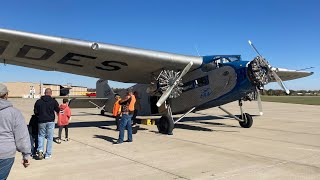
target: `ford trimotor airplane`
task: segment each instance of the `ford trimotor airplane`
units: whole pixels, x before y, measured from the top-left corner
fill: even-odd
[[[258,55],[251,61],[243,61],[239,55],[189,56],[108,44],[49,36],[4,29],[0,29],[0,62],[48,71],[58,71],[87,76],[101,79],[97,81],[97,97],[110,99],[102,111],[110,111],[114,102],[114,95],[106,80],[111,80],[129,83],[139,83],[132,88],[140,93],[143,109],[140,115],[149,115],[158,114],[162,115],[157,124],[160,133],[171,134],[175,124],[183,118],[188,113],[213,107],[218,107],[239,122],[241,127],[250,128],[253,122],[251,115],[242,111],[242,100],[253,100],[253,94],[258,94],[257,98],[260,112],[262,112],[259,91],[269,82],[276,81],[289,95],[289,91],[285,86],[282,81],[295,79],[308,76],[314,73],[305,71],[298,71],[276,68],[272,67],[264,57],[263,58],[249,40],[249,43]],[[241,116],[236,116],[220,106],[233,101],[239,101]],[[174,119],[171,114],[183,114],[180,118]]]

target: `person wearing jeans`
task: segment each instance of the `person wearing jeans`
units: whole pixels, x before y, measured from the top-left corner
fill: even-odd
[[[44,158],[50,158],[52,153],[53,132],[55,127],[55,122],[54,124],[55,116],[55,112],[59,114],[59,105],[57,101],[51,97],[52,95],[52,90],[48,87],[45,91],[45,95],[43,96],[38,100],[36,102],[34,106],[34,113],[38,118],[38,125],[39,129],[38,140],[38,159],[41,160]],[[47,138],[47,142],[46,151],[44,155],[44,140],[46,136]]]
[[[9,175],[10,172],[14,162],[15,158],[13,156],[12,158],[2,159],[0,159],[0,180],[6,180]]]
[[[118,143],[122,143],[124,139],[124,130],[127,129],[128,133],[128,140],[126,141],[131,142],[132,142],[132,132],[131,119],[133,115],[131,114],[123,114],[120,122],[120,131],[119,136]]]
[[[9,92],[7,88],[4,84],[0,84],[0,180],[4,180],[8,177],[16,156],[16,151],[22,152],[22,164],[26,167],[30,166],[31,145],[28,131],[26,122],[21,112],[17,109],[13,107],[12,103],[8,101],[8,94]]]
[[[52,153],[53,133],[54,135],[55,122],[49,122],[45,123],[39,123],[39,127],[38,144],[38,152],[44,152],[44,140],[46,136],[47,138],[46,151],[45,155],[44,153],[45,158],[50,158]]]
[[[122,106],[121,110],[122,112],[122,117],[120,121],[120,128],[119,137],[116,143],[116,144],[120,144],[123,143],[124,133],[125,128],[127,127],[128,133],[128,138],[127,142],[132,142],[132,132],[131,119],[133,115],[134,109],[134,105],[136,101],[135,97],[133,94],[131,89],[128,89],[126,97],[121,100],[120,103]]]

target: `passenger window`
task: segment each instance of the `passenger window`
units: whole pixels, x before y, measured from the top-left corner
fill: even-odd
[[[204,86],[209,84],[208,76],[205,76],[196,80],[198,85],[198,87]]]
[[[190,81],[183,84],[183,92],[193,89],[194,89],[194,81]]]
[[[200,87],[204,86],[209,84],[208,76],[205,76],[200,78],[184,83],[183,88],[183,92],[184,92]]]

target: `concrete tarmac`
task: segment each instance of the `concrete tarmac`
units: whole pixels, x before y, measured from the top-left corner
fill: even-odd
[[[118,136],[113,118],[99,115],[99,109],[72,109],[72,120],[69,130],[71,141],[58,144],[54,143],[52,158],[44,160],[32,160],[30,167],[25,168],[20,164],[21,154],[17,153],[15,162],[8,180],[30,179],[34,180],[83,179],[217,179],[316,179],[320,179],[320,106],[263,102],[264,116],[258,116],[257,102],[244,102],[245,111],[255,116],[253,125],[250,129],[241,128],[238,122],[229,118],[218,107],[190,114],[183,121],[177,124],[172,136],[158,134],[156,126],[141,125],[138,133],[133,136],[133,142],[114,145],[113,142],[117,140]],[[34,100],[26,99],[10,99],[14,106],[21,110],[27,122],[32,114]],[[234,114],[239,114],[239,108],[235,102],[222,106]],[[55,129],[56,137],[59,129]]]

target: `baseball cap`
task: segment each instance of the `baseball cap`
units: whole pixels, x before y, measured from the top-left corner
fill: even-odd
[[[0,93],[1,95],[5,94],[9,92],[6,86],[5,85],[0,83]]]

